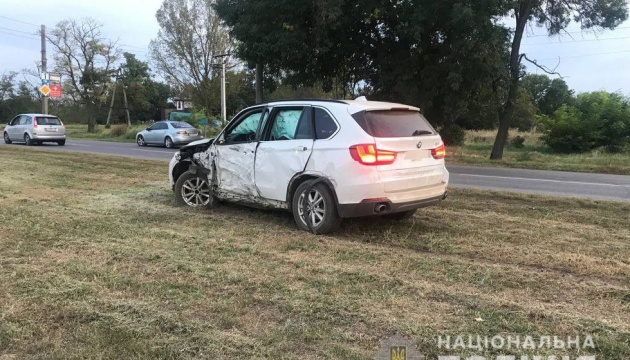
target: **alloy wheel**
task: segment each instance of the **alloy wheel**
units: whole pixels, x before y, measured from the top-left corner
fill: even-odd
[[[208,205],[211,201],[212,197],[207,181],[203,179],[198,177],[194,177],[185,181],[182,187],[181,194],[183,199],[186,204],[192,207],[199,207]]]
[[[324,198],[320,192],[316,189],[312,189],[309,193],[306,207],[307,213],[307,217],[304,217],[304,199],[306,198],[305,194],[302,194],[298,202],[299,205],[298,210],[300,218],[305,225],[306,223],[306,219],[308,218],[310,225],[314,227],[318,227],[324,220],[326,214],[326,210]]]

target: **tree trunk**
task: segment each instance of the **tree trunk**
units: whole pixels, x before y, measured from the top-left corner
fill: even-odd
[[[89,101],[87,101],[86,107],[87,105],[88,128],[87,132],[90,133],[95,133],[96,131],[95,110],[92,104],[91,105]]]
[[[263,68],[261,64],[257,62],[256,67],[256,76],[255,83],[256,103],[258,104],[262,103],[263,99]]]
[[[521,0],[519,3],[519,8],[515,9],[517,22],[514,37],[512,43],[509,69],[510,67],[510,84],[508,93],[508,97],[501,114],[497,135],[493,147],[490,158],[492,160],[501,160],[503,155],[503,151],[508,138],[508,134],[511,124],[514,112],[516,99],[517,99],[521,69],[521,62],[520,47],[525,27],[529,19],[531,8],[531,4],[532,0]]]

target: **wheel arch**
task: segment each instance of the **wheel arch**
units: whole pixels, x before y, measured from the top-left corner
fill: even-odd
[[[328,187],[332,194],[337,208],[339,207],[339,203],[335,188],[333,182],[328,178],[324,176],[316,174],[310,173],[299,173],[294,176],[290,181],[287,190],[287,200],[288,210],[292,212],[292,205],[294,194],[297,189],[300,185],[306,181],[319,179],[320,181]]]

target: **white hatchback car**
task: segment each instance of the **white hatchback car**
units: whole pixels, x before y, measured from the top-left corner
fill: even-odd
[[[171,160],[169,170],[170,183],[180,204],[195,207],[211,207],[219,200],[266,208],[285,209],[291,211],[299,228],[318,234],[333,232],[344,218],[366,216],[385,216],[395,219],[404,219],[412,216],[417,209],[436,204],[446,198],[449,175],[444,162],[445,148],[440,136],[427,121],[418,108],[401,104],[369,101],[362,98],[353,101],[339,100],[301,100],[274,102],[248,108],[239,113],[216,138],[196,142],[180,149]]]

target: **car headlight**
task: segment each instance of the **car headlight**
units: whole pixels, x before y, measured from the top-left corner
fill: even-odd
[[[175,158],[178,163],[181,159],[181,154],[182,153],[178,152],[175,154]]]

